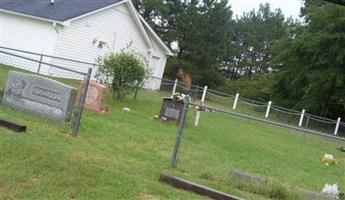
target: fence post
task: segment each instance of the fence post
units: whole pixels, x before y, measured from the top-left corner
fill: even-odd
[[[305,128],[308,128],[309,120],[309,116],[307,114],[307,120],[306,121]]]
[[[268,104],[265,116],[265,118],[268,118],[269,116],[270,110],[272,103],[272,101],[269,101]]]
[[[208,87],[209,86],[205,86],[203,92],[202,99],[201,97],[201,101],[203,104],[205,100]]]
[[[303,122],[303,120],[305,113],[305,109],[303,109],[301,113],[300,119],[299,122],[299,127],[301,127]]]
[[[198,94],[198,85],[197,85],[195,86],[194,87],[193,92],[191,98],[192,96],[192,99],[196,98]]]
[[[176,78],[174,82],[173,90],[172,91],[172,95],[176,93],[177,83],[178,85],[178,79]]]
[[[338,117],[335,129],[334,134],[335,135],[339,134],[338,133],[339,126],[341,119],[342,118]]]
[[[77,136],[80,124],[80,122],[82,115],[84,105],[86,97],[89,84],[91,76],[92,70],[92,68],[89,68],[88,71],[88,73],[85,79],[84,80],[83,87],[81,91],[81,95],[76,112],[76,116],[73,125],[72,135],[75,137]]]
[[[43,60],[43,54],[41,54],[40,57],[39,63],[38,67],[37,74],[40,74],[41,65]]]
[[[235,97],[234,103],[233,106],[233,110],[235,110],[237,106],[237,104],[239,97],[239,93],[237,93]]]
[[[184,104],[180,120],[179,125],[178,131],[176,136],[176,140],[172,156],[171,165],[172,168],[176,168],[177,162],[178,153],[182,137],[183,137],[184,133],[184,129],[186,118],[187,113],[189,105],[189,96],[186,96],[184,100]]]
[[[203,107],[204,103],[206,96],[208,86],[205,86],[203,92],[200,104],[201,104]],[[195,122],[194,124],[196,128],[198,125],[201,113],[199,110],[196,112]]]

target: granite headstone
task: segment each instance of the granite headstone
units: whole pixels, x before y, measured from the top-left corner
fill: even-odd
[[[59,121],[70,121],[76,90],[72,87],[50,79],[37,75],[22,73],[18,72],[10,71],[7,77],[6,84],[2,100],[3,104],[14,108],[15,109],[28,112],[39,115],[44,116],[51,119]]]
[[[106,90],[106,86],[103,85],[92,81],[89,84],[84,106],[85,108],[93,111],[100,112],[104,109],[104,105]],[[81,91],[83,87],[83,83],[81,83],[79,88],[77,101],[79,101],[81,95]]]
[[[183,101],[180,101],[174,98],[166,97],[162,99],[164,100],[163,101],[160,113],[160,119],[164,120],[165,121],[178,121],[180,118],[182,113],[183,107]]]

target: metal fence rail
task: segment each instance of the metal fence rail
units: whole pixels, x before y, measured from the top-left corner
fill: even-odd
[[[212,111],[226,114],[233,115],[243,118],[249,119],[264,123],[278,126],[295,130],[303,132],[330,138],[340,140],[345,141],[345,138],[332,135],[317,131],[304,128],[302,128],[286,124],[277,122],[271,120],[265,119],[263,119],[240,113],[217,108],[216,107],[204,106],[207,109]],[[189,105],[196,106],[200,106],[200,104],[194,103],[189,103]]]
[[[271,101],[266,103],[241,97],[237,94],[235,95],[203,87],[192,85],[188,87],[177,81],[162,79],[161,89],[173,93],[177,92],[185,94],[189,94],[192,99],[197,102],[201,102],[204,106],[208,106],[213,108],[228,112],[235,115],[257,120],[260,121],[301,131],[334,138],[345,138],[345,123],[340,121],[340,118],[336,120],[318,116],[305,112],[305,110],[299,111],[283,107],[277,105],[273,105]],[[204,100],[199,100],[204,92],[206,94]],[[169,84],[169,87],[164,86]]]
[[[189,94],[191,98],[197,101],[201,101],[205,106],[210,106],[232,112],[269,120],[274,122],[281,123],[298,128],[302,128],[330,135],[345,137],[345,123],[340,121],[340,119],[335,120],[310,114],[306,112],[294,110],[276,105],[272,105],[272,101],[267,103],[241,97],[237,93],[236,95],[223,92],[194,85],[187,86],[177,80],[172,80],[151,76],[147,80],[156,80],[160,85],[160,90],[170,93],[177,93]],[[6,64],[50,77],[58,77],[70,79],[84,80],[83,87],[88,83],[87,79],[91,78],[91,72],[86,70],[90,68],[97,68],[98,64],[80,61],[31,52],[14,49],[0,46],[0,55],[1,63]],[[205,92],[205,97],[203,100],[201,97]],[[0,91],[2,86],[0,81]],[[58,65],[63,63],[67,65]]]
[[[74,71],[77,73],[82,73],[86,74],[88,71],[87,69],[90,67],[96,66],[100,66],[96,63],[91,63],[73,59],[68,58],[64,58],[55,56],[33,52],[22,50],[12,48],[1,46],[0,47],[1,51],[11,53],[11,52],[15,52],[18,55],[33,55],[37,57],[39,59],[35,59],[35,61],[41,61],[45,59],[43,58],[48,58],[65,61],[69,62],[74,63],[74,65],[78,64],[82,64],[87,67],[86,68],[86,70],[84,66],[84,68],[78,71]],[[68,71],[74,70],[72,70],[67,67],[63,69],[65,69]],[[39,65],[38,68],[36,69],[39,69]],[[59,66],[58,67],[59,69]]]
[[[20,50],[0,46],[0,68],[2,72],[6,68],[12,71],[20,71],[28,73],[32,73],[42,75],[48,78],[54,79],[58,78],[58,80],[78,88],[80,84],[78,80],[82,80],[81,92],[79,100],[75,106],[71,121],[70,123],[72,131],[72,136],[77,136],[79,129],[82,116],[83,109],[86,97],[88,87],[92,72],[92,68],[89,66],[94,66],[94,64],[68,59],[41,54],[38,53]],[[6,80],[4,76],[0,76],[0,95],[4,89]],[[78,65],[82,65],[84,66],[81,70],[71,69],[70,66],[76,66]],[[72,65],[64,66],[66,65],[57,65],[58,61],[65,61],[59,63],[72,63]]]

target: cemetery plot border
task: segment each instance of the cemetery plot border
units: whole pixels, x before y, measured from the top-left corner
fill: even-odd
[[[159,180],[163,182],[167,183],[177,188],[180,188],[185,190],[189,190],[201,195],[210,197],[214,199],[221,200],[242,200],[242,198],[235,196],[216,190],[209,188],[205,186],[194,183],[183,179],[178,177],[173,176],[166,174],[161,174]]]
[[[25,132],[27,127],[24,125],[17,124],[13,122],[6,120],[0,119],[0,126],[6,127],[8,129],[19,133],[21,132]]]

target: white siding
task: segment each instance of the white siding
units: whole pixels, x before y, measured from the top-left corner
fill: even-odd
[[[6,47],[23,50],[45,54],[52,55],[54,54],[55,46],[57,37],[57,33],[54,28],[52,23],[11,14],[0,12],[0,45]],[[2,63],[11,65],[33,71],[37,71],[38,63],[33,62],[11,56],[7,56],[6,54],[0,54],[0,60]],[[28,54],[20,54],[26,57],[29,56],[37,60],[40,58],[36,54],[36,56]],[[51,62],[48,58],[45,62]]]
[[[130,44],[132,44],[131,48],[147,59],[148,53],[147,45],[138,27],[125,4],[122,4],[108,9],[85,17],[72,22],[70,26],[66,26],[61,29],[59,34],[56,52],[55,56],[63,57],[94,63],[98,57],[110,52],[117,52],[125,48]],[[82,70],[87,71],[86,65],[74,66],[68,66],[76,70]],[[99,48],[98,45],[100,41],[107,43],[103,48]],[[55,64],[62,65],[66,65],[66,63],[61,63],[61,61],[55,61]],[[96,68],[92,71],[96,72]]]
[[[154,38],[148,30],[146,30],[151,41],[150,45],[144,40],[144,33],[140,31],[139,27],[131,13],[128,7],[129,3],[124,3],[116,6],[73,21],[69,26],[60,26],[54,27],[52,23],[11,14],[1,13],[0,20],[0,45],[12,48],[30,51],[65,58],[83,61],[84,62],[95,63],[98,57],[110,52],[118,52],[129,47],[147,60],[153,76],[161,78],[163,74],[167,56],[163,49]],[[38,64],[34,62],[27,61],[20,59],[9,59],[4,54],[0,54],[1,62],[24,68],[36,72]],[[79,64],[58,59],[45,59],[44,62],[52,63],[56,65],[82,72],[87,72],[87,68],[93,66],[85,64]],[[81,78],[77,74],[71,73],[54,68],[43,66],[43,72],[53,76],[57,76],[75,78]],[[156,79],[150,79],[145,82],[145,88],[154,89],[159,89],[161,80]],[[105,42],[104,48],[99,48],[99,42]],[[39,56],[34,56],[35,60],[39,60]],[[148,49],[151,44],[154,49]],[[94,68],[93,75],[98,70]]]
[[[144,87],[148,89],[157,90],[160,88],[161,83],[161,79],[163,76],[165,68],[167,57],[167,56],[163,48],[158,44],[157,40],[154,39],[153,35],[149,34],[150,39],[152,42],[153,46],[153,50],[150,56],[150,62],[151,76],[157,78],[149,78],[149,79],[145,81]],[[147,32],[149,32],[148,29]]]

